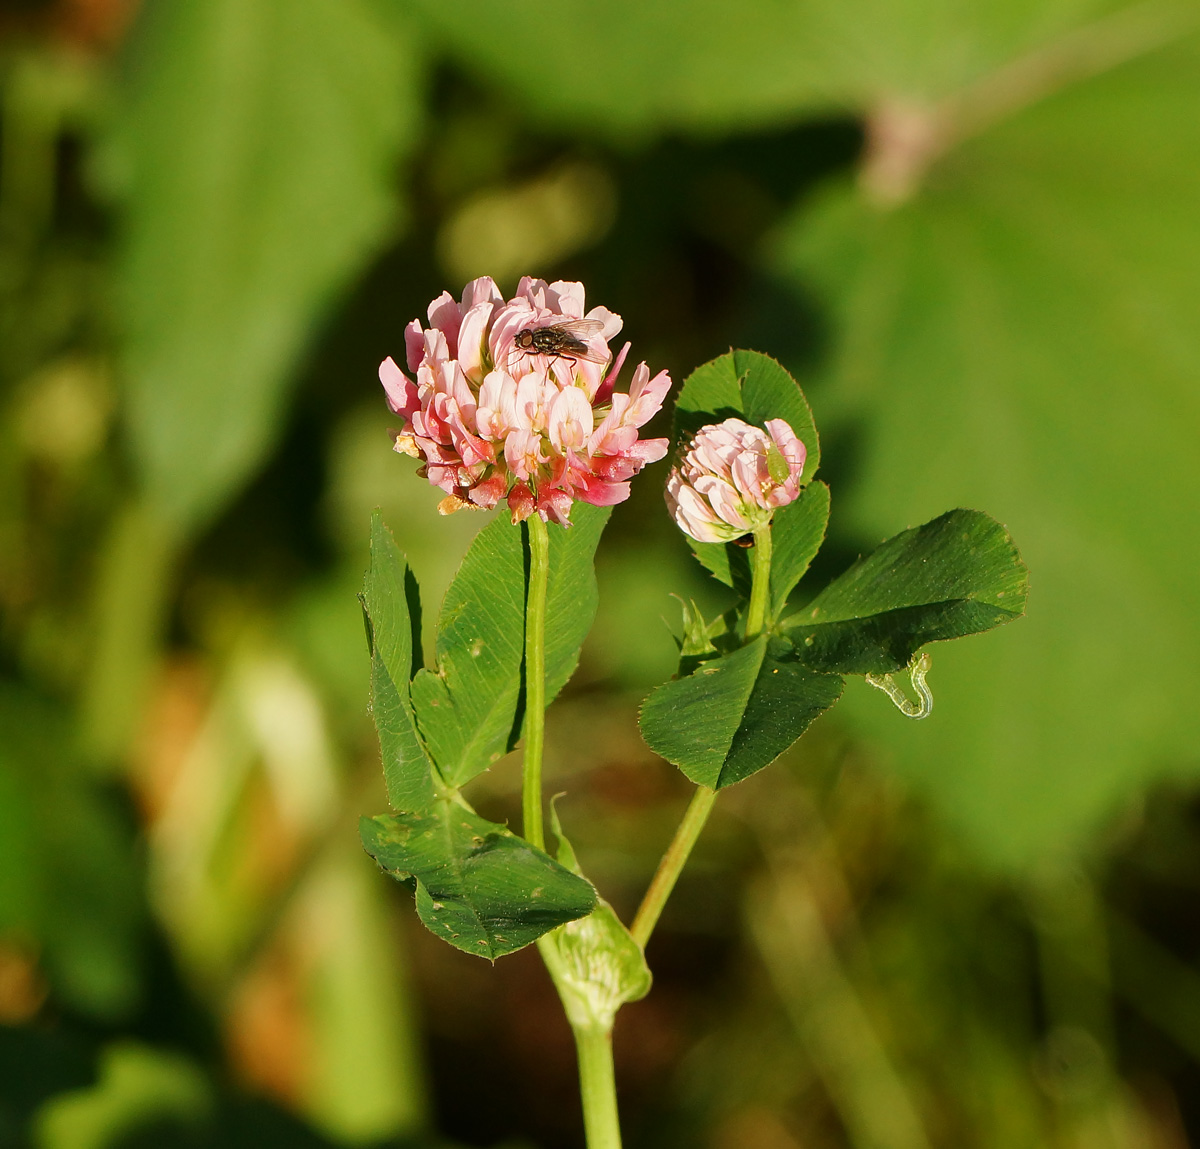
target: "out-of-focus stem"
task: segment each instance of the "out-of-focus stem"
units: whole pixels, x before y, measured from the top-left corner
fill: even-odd
[[[94,593],[92,629],[94,636],[81,707],[83,741],[93,759],[107,769],[116,769],[135,738],[145,696],[158,656],[160,638],[180,541],[175,531],[143,501],[133,501],[116,516],[102,550]]]
[[[525,839],[539,849],[544,849],[544,834],[542,792],[542,766],[544,742],[545,681],[545,626],[549,557],[548,531],[545,522],[535,513],[526,520],[530,552],[529,584],[526,605],[525,659],[526,689],[523,776],[523,832]]]
[[[701,784],[697,789],[640,905],[631,928],[632,937],[644,948],[707,820],[715,803],[717,791]],[[772,547],[770,529],[769,524],[754,532],[754,546],[751,550],[751,593],[746,619],[746,641],[757,637],[765,623],[769,591]]]

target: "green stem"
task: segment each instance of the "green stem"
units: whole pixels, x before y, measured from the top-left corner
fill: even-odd
[[[745,639],[748,641],[757,636],[764,626],[769,595],[770,573],[772,546],[770,524],[753,531],[754,545],[750,551],[752,574],[751,594],[746,619]]]
[[[644,948],[716,801],[716,790],[700,785],[697,789],[640,905],[630,931],[636,942]]]
[[[587,1149],[622,1149],[615,1084],[611,1034],[611,1028],[596,1026],[575,1026],[574,1031],[577,1050]]]
[[[535,513],[527,521],[530,558],[525,630],[525,737],[522,804],[524,838],[539,849],[545,848],[542,794],[542,766],[544,742],[545,682],[545,630],[549,559],[549,538],[546,524]],[[538,948],[566,1008],[576,1041],[587,1149],[621,1149],[621,1142],[611,1040],[611,1017],[606,1025],[593,1021],[583,1022],[572,1014],[564,980],[564,969],[554,936],[539,938]]]
[[[664,907],[714,806],[717,790],[699,785],[640,905],[630,931],[634,939],[644,949],[658,921]],[[749,641],[760,633],[765,623],[769,591],[772,546],[770,525],[754,531],[754,546],[751,551],[752,586],[746,621],[745,639]]]
[[[525,839],[539,849],[545,849],[542,797],[542,765],[544,745],[545,679],[545,623],[549,559],[549,541],[546,523],[535,513],[526,520],[530,553],[529,583],[526,605],[525,662],[525,741],[523,767],[523,832]]]

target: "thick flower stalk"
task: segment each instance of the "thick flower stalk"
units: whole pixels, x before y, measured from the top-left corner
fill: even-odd
[[[379,368],[390,408],[405,420],[394,447],[423,461],[421,473],[448,493],[438,509],[447,514],[466,506],[492,508],[505,499],[515,523],[535,514],[566,526],[574,499],[606,507],[629,497],[629,479],[648,463],[662,459],[669,445],[666,439],[639,440],[639,430],[660,408],[672,381],[665,370],[652,377],[645,363],[638,365],[626,394],[613,388],[629,349],[628,342],[614,360],[608,343],[621,331],[622,319],[602,306],[584,311],[584,287],[579,283],[522,279],[515,296],[507,302],[488,276],[468,283],[460,303],[444,292],[428,308],[429,327],[415,320],[406,329],[407,364],[415,382],[388,357]]]
[[[728,542],[767,526],[775,510],[797,499],[807,450],[784,419],[767,420],[764,429],[732,417],[720,423],[703,427],[686,448],[681,465],[671,470],[666,489],[667,504],[680,529],[698,541],[708,543]]]

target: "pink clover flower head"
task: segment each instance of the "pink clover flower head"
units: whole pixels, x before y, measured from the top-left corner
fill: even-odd
[[[602,306],[586,310],[583,284],[523,278],[513,298],[506,301],[490,277],[468,283],[459,302],[445,292],[428,306],[428,327],[414,319],[405,330],[407,375],[389,356],[378,370],[390,409],[405,421],[395,438],[395,450],[422,460],[421,474],[448,493],[438,509],[447,514],[466,506],[490,508],[506,499],[514,523],[534,514],[566,526],[575,499],[606,507],[628,498],[630,478],[648,464],[666,456],[667,439],[639,439],[639,429],[659,411],[672,382],[666,370],[652,377],[645,362],[636,367],[627,393],[614,388],[630,346],[627,342],[615,359],[608,343],[621,331],[622,318]]]
[[[761,429],[737,418],[703,427],[686,447],[682,462],[669,473],[665,499],[678,526],[694,540],[707,543],[726,543],[769,524],[775,510],[795,500],[800,492],[800,480],[806,460],[806,448],[785,420],[769,419]]]

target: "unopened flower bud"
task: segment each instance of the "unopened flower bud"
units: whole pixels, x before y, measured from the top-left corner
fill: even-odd
[[[687,446],[681,465],[671,469],[666,491],[667,504],[679,527],[692,538],[707,543],[731,541],[769,524],[774,511],[798,498],[801,478],[807,450],[784,419],[767,420],[764,429],[731,417],[720,424],[704,426]]]

